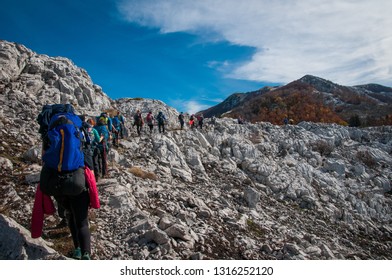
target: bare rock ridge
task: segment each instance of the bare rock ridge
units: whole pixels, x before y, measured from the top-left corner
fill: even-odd
[[[360,128],[301,121],[298,125],[278,126],[265,121],[240,125],[230,117],[206,121],[206,128],[179,130],[176,117],[179,112],[160,101],[136,98],[112,100],[105,95],[100,87],[93,84],[86,72],[65,58],[53,58],[37,54],[20,45],[0,40],[0,132],[0,259],[65,259],[71,246],[68,230],[55,228],[60,219],[55,215],[46,217],[42,238],[31,240],[29,231],[35,191],[41,167],[38,128],[35,119],[43,104],[58,102],[71,102],[80,113],[95,115],[104,109],[113,108],[120,109],[129,120],[135,109],[162,111],[169,117],[168,131],[164,134],[143,132],[139,138],[128,120],[130,136],[120,142],[120,147],[111,149],[109,156],[110,178],[102,179],[98,185],[102,208],[90,211],[90,229],[92,233],[93,259],[392,259],[392,199],[391,194],[392,168],[392,126]]]

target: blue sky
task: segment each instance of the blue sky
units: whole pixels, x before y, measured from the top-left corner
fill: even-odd
[[[140,97],[158,99],[180,111],[194,112],[215,105],[234,92],[244,92],[256,90],[266,85],[286,84],[307,74],[315,75],[345,85],[377,83],[392,87],[392,1],[382,0],[303,0],[297,1],[271,0],[165,0],[68,0],[2,0],[0,14],[0,39],[20,43],[38,53],[69,58],[78,66],[86,69],[95,84],[100,85],[111,98],[130,97]]]

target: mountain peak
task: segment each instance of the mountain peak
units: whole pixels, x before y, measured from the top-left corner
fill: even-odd
[[[340,86],[330,81],[316,76],[310,75],[305,75],[305,76],[299,79],[298,81],[303,83],[308,84],[316,88],[317,90],[322,91],[330,91],[335,89]]]

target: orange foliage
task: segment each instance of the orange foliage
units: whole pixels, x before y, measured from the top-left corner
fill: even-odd
[[[247,120],[252,121],[250,122],[263,121],[270,122],[274,124],[282,124],[285,117],[293,119],[295,124],[302,121],[320,122],[346,124],[332,109],[323,104],[322,95],[314,93],[310,91],[302,92],[297,92],[289,94],[283,90],[264,95],[253,102],[247,107],[241,107],[240,111],[238,110],[233,110],[232,115],[233,116],[240,114]]]

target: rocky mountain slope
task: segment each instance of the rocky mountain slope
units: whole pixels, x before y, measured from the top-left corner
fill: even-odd
[[[109,106],[124,111],[128,120],[135,108],[161,110],[169,116],[169,130],[164,134],[148,134],[145,130],[139,138],[128,121],[130,137],[121,141],[120,147],[110,149],[110,178],[101,180],[98,185],[102,208],[90,211],[93,255],[94,259],[392,259],[391,181],[392,177],[392,127],[388,126],[363,129],[306,122],[297,125],[279,126],[265,122],[240,125],[230,118],[217,119],[213,124],[209,119],[204,130],[178,129],[175,110],[158,101],[139,99],[110,100],[90,78],[68,60],[37,55],[21,46],[1,41],[0,57],[1,61],[0,160],[0,259],[65,259],[72,246],[68,229],[55,227],[60,219],[55,215],[46,217],[42,238],[31,240],[29,230],[35,190],[39,179],[40,165],[40,141],[35,120],[44,99],[50,103],[65,97],[73,101],[79,112],[94,115]],[[62,65],[66,69],[64,77],[58,76],[51,86],[42,77],[47,69],[56,69]],[[31,60],[29,56],[42,61],[43,68],[34,74],[25,75]],[[88,96],[95,94],[98,103],[90,102]],[[69,87],[60,87],[60,80],[66,80]],[[27,85],[39,82],[43,85],[31,88]],[[79,92],[80,84],[91,90]]]
[[[306,75],[300,79],[292,82],[284,86],[271,88],[266,87],[258,91],[246,93],[237,93],[230,96],[223,102],[202,112],[206,117],[223,115],[234,117],[241,116],[246,119],[253,122],[262,121],[267,121],[276,124],[281,124],[284,117],[287,116],[293,119],[296,124],[302,121],[310,121],[343,124],[352,124],[352,118],[357,116],[363,126],[392,125],[392,88],[374,84],[363,85],[351,87],[339,85],[324,79],[310,75]],[[232,103],[233,99],[238,100],[238,102]]]

